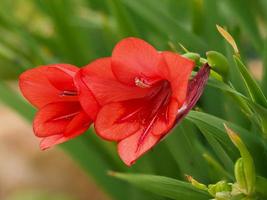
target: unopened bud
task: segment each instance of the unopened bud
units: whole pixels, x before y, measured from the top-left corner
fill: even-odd
[[[243,160],[244,159],[240,158],[236,161],[235,166],[235,175],[236,181],[238,185],[239,188],[243,191],[247,189],[247,183],[245,174],[244,169],[244,165]]]
[[[200,59],[200,55],[196,53],[190,52],[183,54],[182,56],[191,60],[195,62],[196,63],[198,63]]]
[[[191,186],[193,186],[199,189],[203,190],[207,190],[208,189],[207,186],[199,182],[192,177],[193,176],[186,175],[187,180],[193,185]]]
[[[214,51],[207,51],[206,54],[209,66],[216,72],[224,76],[227,76],[229,69],[229,64],[225,56],[222,54],[218,52]]]
[[[248,150],[246,146],[238,135],[232,130],[224,124],[229,137],[234,144],[238,149],[241,155],[242,160],[240,162],[240,159],[238,160],[236,165],[237,165],[235,170],[238,170],[238,178],[237,178],[241,184],[244,190],[247,195],[250,195],[254,192],[256,179],[255,168],[253,159]]]
[[[231,185],[230,185],[225,181],[220,181],[215,184],[210,184],[208,187],[208,191],[211,195],[215,197],[217,193],[226,192],[230,192],[232,188],[231,189]]]

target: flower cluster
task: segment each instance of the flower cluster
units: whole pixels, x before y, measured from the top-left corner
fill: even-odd
[[[125,38],[115,46],[111,57],[97,59],[81,69],[69,64],[57,64],[38,67],[24,72],[20,77],[19,85],[24,97],[38,109],[33,124],[33,129],[36,136],[41,138],[40,149],[45,149],[73,138],[83,133],[94,123],[95,131],[102,139],[118,142],[118,152],[124,163],[130,166],[138,158],[164,138],[168,133],[190,110],[194,106],[201,95],[209,75],[209,68],[207,64],[202,67],[194,78],[190,80],[191,73],[195,64],[194,62],[175,53],[166,51],[160,52],[143,40],[135,38]]]

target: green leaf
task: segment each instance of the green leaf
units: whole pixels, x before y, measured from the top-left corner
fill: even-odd
[[[206,49],[206,45],[200,38],[189,31],[187,30],[168,14],[167,10],[161,9],[155,1],[151,0],[141,1],[143,0],[134,0],[136,1],[128,0],[123,0],[126,6],[127,6],[135,13],[143,18],[146,22],[154,27],[160,32],[169,38],[174,40],[176,42],[180,42],[186,46],[187,47],[193,50],[202,50]]]
[[[200,124],[200,122],[197,126],[203,134],[206,139],[213,149],[217,157],[228,171],[232,172],[233,167],[234,165],[232,156],[229,155],[229,151],[228,153],[225,148],[227,145],[228,141],[223,138],[217,137],[218,135],[218,130],[215,129],[204,124]],[[213,133],[217,133],[216,135]]]
[[[230,94],[236,101],[240,107],[243,112],[253,120],[256,118],[256,121],[258,125],[262,130],[262,133],[265,134],[265,139],[267,136],[267,109],[247,98],[247,97],[240,93],[235,90],[226,84],[220,81],[218,81],[214,79],[209,79],[208,83],[207,85],[212,87],[217,88],[221,90]]]
[[[221,180],[222,179],[226,179],[233,180],[233,175],[232,175],[225,169],[223,167],[220,163],[211,156],[209,154],[205,153],[204,152],[203,156],[206,160],[211,168],[212,171],[214,171],[213,176],[213,178],[218,178],[213,182]]]
[[[201,146],[198,141],[199,138],[197,137],[196,130],[188,120],[185,120],[174,129],[172,134],[166,138],[165,142],[169,150],[175,161],[181,170],[184,174],[188,174],[198,179],[203,180],[207,180],[207,173],[201,169],[208,167],[205,161],[202,156],[204,152],[204,147]]]
[[[255,115],[256,121],[261,129],[265,139],[267,139],[267,109],[266,109],[260,105],[254,103],[250,103],[250,105],[255,112],[254,117]]]
[[[186,118],[192,122],[199,127],[203,127],[210,131],[212,137],[221,143],[224,149],[231,158],[233,160],[237,160],[238,156],[238,152],[236,150],[234,146],[228,137],[224,128],[223,124],[227,123],[228,126],[236,132],[238,132],[247,147],[253,158],[255,163],[256,171],[261,174],[266,175],[267,161],[267,148],[265,143],[259,138],[257,133],[252,134],[246,130],[235,124],[226,121],[217,117],[201,112],[191,111]]]
[[[257,103],[267,108],[267,100],[258,84],[252,77],[248,71],[246,67],[242,62],[237,56],[234,56],[235,63],[241,74],[245,85],[248,92],[252,101]]]
[[[152,175],[134,174],[128,174],[112,172],[109,174],[115,177],[128,182],[144,190],[151,192],[155,194],[173,199],[182,200],[207,200],[211,198],[211,196],[206,192],[202,190],[196,188],[191,185],[191,184],[180,181],[175,179],[159,176]]]
[[[252,115],[252,112],[250,107],[249,104],[254,102],[250,102],[248,98],[234,89],[228,85],[221,81],[215,80],[217,79],[210,78],[208,81],[207,85],[211,87],[213,87],[219,89],[224,92],[225,92],[230,95],[230,96],[234,98],[234,99],[237,103],[240,108],[245,114],[246,115]]]

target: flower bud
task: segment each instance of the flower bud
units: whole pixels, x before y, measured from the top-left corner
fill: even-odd
[[[195,62],[196,63],[198,63],[200,59],[200,55],[196,53],[190,52],[183,54],[182,56],[191,60]]]
[[[241,190],[246,190],[247,188],[247,183],[245,174],[244,169],[244,165],[243,160],[244,159],[240,158],[236,161],[235,166],[235,175],[236,181],[238,185]]]
[[[227,76],[229,67],[229,64],[225,56],[222,54],[218,52],[214,51],[207,51],[206,54],[209,66],[216,72],[224,76]]]
[[[230,197],[232,197],[230,192],[228,191],[226,192],[220,192],[216,193],[215,200],[228,200],[232,198]]]
[[[230,192],[232,188],[231,189],[231,185],[230,185],[225,181],[220,181],[215,184],[210,184],[208,187],[208,191],[211,195],[215,197],[217,193],[226,192]]]
[[[187,180],[193,185],[191,186],[193,186],[199,189],[203,190],[207,190],[208,189],[207,186],[199,182],[192,177],[193,176],[186,175]]]
[[[239,180],[239,181],[243,187],[244,191],[245,194],[250,195],[254,193],[255,188],[256,176],[254,162],[246,146],[238,135],[228,127],[224,124],[229,137],[234,144],[238,149],[241,155],[242,160],[237,162],[235,171],[238,171],[238,177],[236,177],[237,181]]]

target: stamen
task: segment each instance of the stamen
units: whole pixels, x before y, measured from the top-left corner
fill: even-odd
[[[181,114],[182,113],[187,109],[188,105],[185,103],[182,105],[183,106],[178,109],[178,113],[176,114]]]
[[[77,96],[77,92],[75,91],[63,91],[61,94],[61,96]]]
[[[141,78],[136,77],[135,80],[135,85],[141,88],[148,88],[152,86],[144,81],[146,80],[142,80]]]
[[[75,116],[79,114],[81,112],[79,111],[77,112],[72,113],[57,117],[51,120],[52,121],[62,120],[66,120],[70,119]]]

